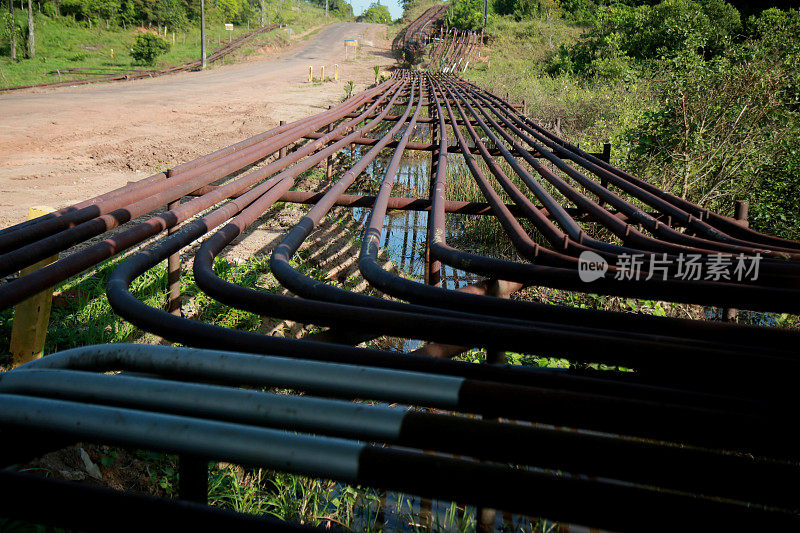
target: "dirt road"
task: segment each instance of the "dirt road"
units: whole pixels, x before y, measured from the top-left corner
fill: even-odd
[[[88,198],[269,129],[281,120],[292,121],[321,111],[342,98],[346,81],[355,81],[357,92],[373,80],[372,66],[393,64],[384,24],[340,23],[323,28],[319,32],[278,53],[263,50],[247,61],[202,72],[184,73],[146,80],[56,89],[43,89],[0,95],[0,228],[25,220],[28,206],[45,205],[57,208]],[[326,75],[331,75],[334,63],[340,64],[340,81],[314,85],[307,81],[308,65],[313,65],[317,77],[320,66],[326,65]],[[363,47],[360,59],[344,61],[343,39],[360,39]]]

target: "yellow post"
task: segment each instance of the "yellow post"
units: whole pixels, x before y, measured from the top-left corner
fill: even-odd
[[[309,68],[308,81],[311,82],[313,81],[313,66],[309,66]]]
[[[49,320],[53,291],[50,287],[19,303],[15,308],[11,339],[10,350],[13,356],[13,366],[16,367],[25,363],[42,357]],[[44,267],[57,260],[57,254],[23,269],[19,275],[24,276]],[[28,220],[53,212],[53,208],[45,207],[30,207],[28,214]]]
[[[325,68],[324,64],[321,68],[321,81],[324,82],[325,80]]]
[[[339,69],[338,64],[335,64],[334,67],[334,80],[337,81],[338,81],[339,77]]]

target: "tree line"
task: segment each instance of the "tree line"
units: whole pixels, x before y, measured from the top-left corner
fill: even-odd
[[[49,17],[63,16],[70,17],[77,21],[86,21],[90,24],[105,21],[106,26],[113,25],[125,27],[134,26],[166,26],[175,30],[198,25],[200,20],[200,0],[49,0],[35,3],[41,13]],[[206,0],[205,5],[206,15],[209,21],[239,24],[255,21],[263,24],[284,22],[282,15],[283,0]],[[20,0],[7,0],[7,9],[3,15],[0,31],[0,39],[8,42],[11,59],[17,59],[17,43],[27,34],[27,57],[35,57],[34,32],[34,7],[31,0],[27,0],[27,27],[14,15],[15,5],[20,7]],[[352,6],[344,0],[328,0],[330,16],[347,19],[353,16]],[[327,0],[308,0],[312,4],[324,8]]]

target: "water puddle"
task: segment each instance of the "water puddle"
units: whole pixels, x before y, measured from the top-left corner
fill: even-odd
[[[428,212],[420,211],[390,210],[384,220],[381,247],[398,268],[414,281],[425,282],[425,254],[427,234]],[[392,196],[411,198],[428,198],[430,183],[430,157],[406,157],[401,160],[400,167],[396,176]],[[366,179],[361,182],[361,187],[351,193],[374,195],[378,190],[389,158],[380,158],[365,171]],[[474,274],[456,269],[448,265],[442,265],[441,274],[442,287],[453,290],[477,282],[480,278]],[[446,236],[449,241],[459,238],[463,232],[463,215],[448,214],[446,218]],[[352,212],[355,219],[365,227],[371,208],[355,208]]]

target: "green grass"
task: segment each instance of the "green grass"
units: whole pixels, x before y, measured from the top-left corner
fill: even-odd
[[[158,343],[157,337],[140,330],[114,313],[104,292],[107,280],[121,259],[113,259],[100,264],[96,270],[74,278],[57,286],[54,291],[62,291],[68,298],[55,300],[61,304],[53,306],[44,352],[48,354],[71,348],[95,344],[130,342]],[[196,284],[191,270],[182,270],[181,285],[185,308],[190,308],[193,317],[204,322],[230,328],[251,331],[257,330],[261,326],[262,316],[225,306],[202,292]],[[218,257],[213,268],[222,279],[245,286],[270,291],[276,283],[273,277],[268,274],[268,257],[259,256],[243,264],[237,264]],[[162,263],[135,279],[131,286],[131,293],[149,306],[164,309],[167,302],[166,264]],[[7,348],[10,339],[13,320],[13,308],[0,311],[0,343]]]
[[[8,42],[0,42],[0,87],[40,84],[60,81],[57,72],[73,68],[114,69],[123,72],[151,67],[135,63],[130,54],[130,49],[140,28],[112,26],[107,30],[105,23],[96,24],[90,29],[87,22],[61,16],[49,17],[37,11],[34,23],[36,34],[36,57],[32,59],[23,58],[26,46],[24,37],[18,40],[17,48],[19,61],[13,62],[8,56]],[[175,31],[175,44],[172,46],[172,30],[168,30],[166,39],[170,44],[169,51],[157,59],[156,67],[174,66],[200,58],[200,31],[198,26]],[[289,26],[297,33],[326,22],[324,11],[305,2],[288,3],[283,14]],[[257,36],[232,54],[215,63],[208,63],[212,67],[251,54],[262,46],[285,47],[291,40],[286,30],[274,30]],[[207,55],[226,45],[229,35],[221,23],[207,21],[206,31],[207,43]],[[229,37],[234,39],[248,32],[247,25],[237,25]],[[27,14],[18,8],[14,14],[23,27],[27,26]],[[84,77],[62,71],[62,80],[82,79]],[[250,29],[256,29],[260,23],[251,20]],[[295,3],[300,10],[295,12],[290,9]]]

